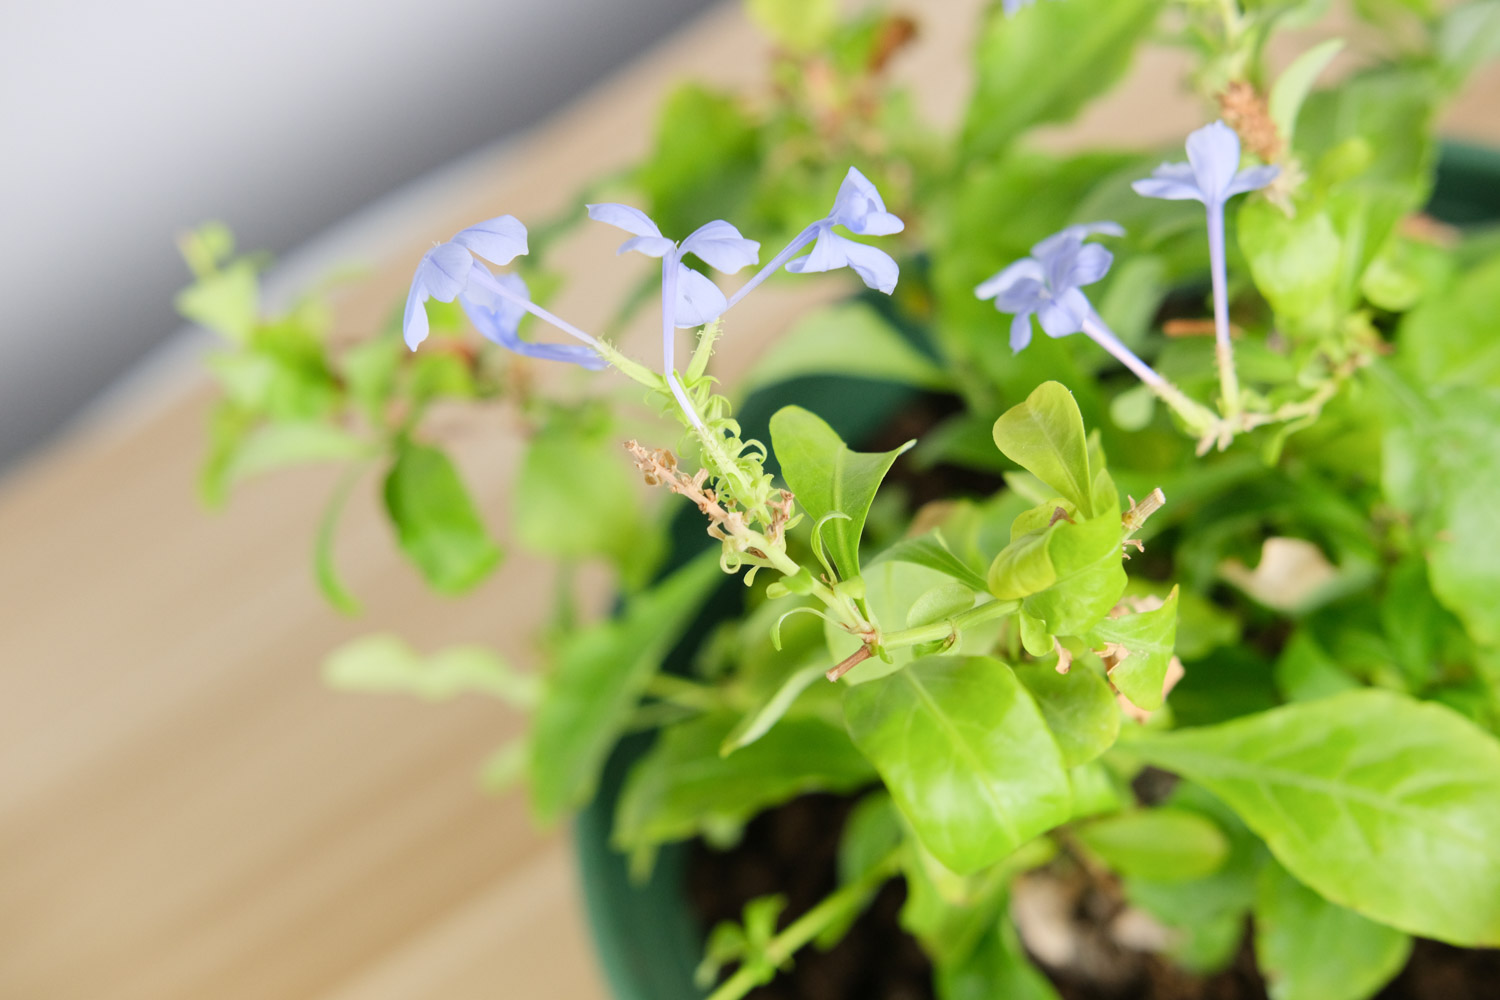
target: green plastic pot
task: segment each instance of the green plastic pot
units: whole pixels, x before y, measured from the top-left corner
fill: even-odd
[[[631,765],[651,745],[648,733],[623,739],[607,762],[596,797],[575,819],[574,836],[587,915],[601,967],[615,1000],[702,1000],[705,994],[693,984],[693,972],[700,961],[705,933],[687,903],[685,884],[688,850],[684,844],[662,849],[649,880],[640,885],[630,882],[624,857],[609,846],[616,803]],[[886,417],[916,396],[911,389],[858,379],[805,378],[755,393],[742,409],[742,426],[748,437],[769,441],[768,417],[783,405],[795,403],[809,407],[829,421],[846,441],[869,440]],[[1445,143],[1428,212],[1442,221],[1461,226],[1488,223],[1500,219],[1500,151],[1461,143]],[[691,638],[669,658],[664,669],[682,671],[695,653],[694,638],[703,636],[716,623],[735,613],[737,593],[727,586],[706,608],[688,634]],[[702,527],[695,510],[688,510],[674,523],[673,562],[682,563],[702,548]],[[871,304],[883,307],[882,297],[874,297]]]

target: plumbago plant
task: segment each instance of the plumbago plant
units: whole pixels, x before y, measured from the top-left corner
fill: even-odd
[[[259,305],[256,258],[237,257],[221,226],[184,239],[196,280],[178,304],[230,342],[212,363],[224,386],[203,485],[212,500],[244,477],[296,461],[334,461],[346,468],[317,536],[314,565],[332,604],[357,609],[331,558],[339,510],[351,489],[375,468],[398,547],[436,590],[460,594],[486,577],[503,555],[428,417],[438,404],[512,407],[531,435],[512,487],[515,542],[573,565],[596,559],[615,567],[623,599],[604,621],[580,623],[566,575],[539,678],[476,646],[422,655],[382,634],[335,652],[327,676],[338,686],[440,697],[480,691],[530,712],[530,733],[487,765],[495,783],[524,774],[536,815],[554,821],[592,799],[610,751],[627,732],[655,732],[621,790],[612,840],[645,875],[663,846],[697,837],[729,848],[754,816],[809,790],[855,795],[831,896],[802,913],[766,896],[708,934],[700,986],[727,1000],[771,979],[807,946],[830,947],[887,881],[905,881],[901,922],[930,956],[940,997],[1044,997],[1090,962],[1037,917],[1037,893],[1105,915],[1112,956],[1153,949],[1200,976],[1227,966],[1249,932],[1260,971],[1280,1000],[1370,997],[1406,964],[1414,935],[1470,947],[1500,945],[1500,450],[1499,237],[1430,218],[1437,112],[1500,37],[1500,4],[1367,0],[1355,5],[1374,46],[1337,86],[1316,87],[1343,41],[1312,45],[1274,74],[1265,53],[1324,14],[1317,0],[1008,0],[985,13],[975,51],[975,89],[956,135],[931,132],[886,74],[916,25],[877,11],[841,21],[829,3],[752,0],[748,10],[776,42],[770,91],[754,101],[688,84],[666,101],[652,154],[622,184],[639,203],[589,203],[586,218],[629,234],[619,249],[661,261],[600,336],[584,332],[543,305],[561,281],[544,263],[549,244],[584,214],[527,228],[507,214],[470,226],[422,255],[405,302],[381,336],[342,343],[318,299],[267,318]],[[1214,110],[1168,162],[1133,151],[1046,156],[1023,142],[1030,127],[1066,119],[1111,85],[1150,33],[1195,55],[1192,83]],[[776,275],[844,271],[862,280],[863,296],[808,315],[747,376],[752,386],[837,374],[751,435],[709,371],[731,307]],[[873,381],[902,387],[927,424],[919,439],[881,452],[853,450],[836,427],[870,438]],[[660,301],[661,364],[623,354],[612,332],[650,300]],[[593,382],[585,403],[552,402],[535,392],[530,364],[568,365]],[[682,514],[711,551],[673,543],[669,523]],[[655,512],[631,479],[687,499]],[[768,260],[727,216],[782,247]],[[715,276],[754,272],[728,295]],[[540,324],[569,340],[536,340]]]

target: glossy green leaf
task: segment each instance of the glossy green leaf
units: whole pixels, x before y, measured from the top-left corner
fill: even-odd
[[[629,601],[621,616],[569,635],[558,650],[533,722],[529,776],[533,809],[542,821],[551,821],[589,799],[596,787],[600,768],[626,725],[648,682],[710,594],[721,575],[714,553],[707,553]],[[717,743],[705,755],[717,759]]]
[[[1043,621],[1052,635],[1081,636],[1098,625],[1123,594],[1127,581],[1122,565],[1121,542],[1123,531],[1118,517],[1112,512],[1100,517],[1074,524],[1060,522],[1051,528],[1047,552],[1056,573],[1056,580],[1046,589],[1025,598],[1024,607],[1028,614]]]
[[[1106,643],[1114,643],[1124,647],[1129,654],[1118,660],[1110,673],[1110,679],[1118,690],[1137,707],[1150,712],[1160,708],[1163,701],[1163,685],[1173,652],[1177,625],[1177,590],[1175,586],[1159,608],[1118,618],[1106,618],[1093,627],[1089,635],[1090,644],[1099,647]]]
[[[1229,842],[1218,826],[1204,816],[1189,811],[1160,808],[1135,811],[1100,819],[1077,828],[1074,832],[1079,839],[1121,875],[1165,882],[1196,880],[1216,873],[1229,855]]]
[[[1038,478],[1089,518],[1095,515],[1087,440],[1080,411],[1070,392],[1058,382],[1045,382],[1032,392],[1026,401],[1010,409],[996,421],[993,432],[996,444],[1001,452]]]
[[[1035,700],[1061,752],[1065,767],[1074,768],[1096,758],[1116,741],[1121,725],[1121,711],[1109,686],[1097,673],[1081,665],[1062,675],[1051,664],[1026,664],[1014,668],[1014,673]]]
[[[833,306],[804,317],[774,343],[751,370],[746,379],[746,391],[799,377],[833,374],[843,377],[861,377],[936,390],[950,388],[951,378],[926,355],[914,348],[894,327],[868,304],[853,302]]]
[[[1032,837],[1066,820],[1070,811],[1070,787],[1061,754],[1039,709],[1009,668],[997,660],[980,657],[928,657],[888,676],[845,690],[845,719],[854,742],[876,767],[904,816],[924,845],[942,863],[958,873],[971,872],[1000,860]]]
[[[483,646],[455,646],[424,656],[392,634],[374,634],[355,639],[332,652],[323,665],[324,681],[335,689],[379,693],[409,694],[430,701],[439,701],[470,693],[490,695],[522,709],[535,706],[539,689],[534,677],[518,672],[495,651]]]
[[[898,541],[881,552],[871,564],[876,565],[884,561],[897,561],[923,566],[943,573],[973,590],[982,592],[987,587],[984,576],[953,552],[940,530],[934,530],[923,535]]]
[[[783,476],[803,510],[815,523],[834,512],[847,516],[826,522],[821,533],[829,556],[843,579],[852,579],[860,574],[858,545],[869,509],[881,482],[896,458],[911,447],[914,441],[885,453],[859,453],[848,449],[826,421],[799,407],[788,406],[775,413],[770,422],[773,449]]]
[[[475,586],[501,561],[501,551],[489,535],[459,474],[445,453],[434,447],[404,440],[398,444],[395,461],[387,475],[384,486],[385,505],[403,551],[434,589],[447,594],[459,594]]]
[[[1047,589],[1057,582],[1058,575],[1050,554],[1050,545],[1059,525],[1066,523],[1060,521],[1037,531],[1021,535],[999,552],[989,568],[987,588],[996,597],[1007,600],[1023,598]]]
[[[1279,865],[1271,862],[1262,873],[1254,911],[1255,927],[1254,944],[1258,967],[1268,981],[1270,1000],[1365,1000],[1373,995],[1404,966],[1412,948],[1410,936],[1329,902],[1297,881]]]
[[[1262,197],[1245,201],[1239,212],[1238,242],[1244,252],[1257,288],[1284,321],[1299,328],[1328,329],[1340,316],[1339,290],[1345,277],[1341,259],[1342,241],[1327,213],[1304,210],[1291,217]]]
[[[888,793],[880,788],[863,796],[850,813],[841,835],[838,858],[839,883],[845,884],[855,881],[872,870],[903,842],[905,833],[900,817]]]
[[[1378,921],[1417,934],[1465,945],[1500,945],[1500,759],[1500,743],[1450,709],[1381,691],[1367,689],[1288,706],[1212,727],[1143,736],[1131,744],[1131,752],[1147,762],[1193,779],[1230,804],[1295,877],[1328,899]]]
[[[847,734],[822,719],[796,715],[787,717],[757,741],[724,758],[717,752],[738,720],[731,714],[715,713],[666,728],[650,751],[633,767],[622,792],[613,835],[614,845],[628,852],[694,836],[705,830],[743,823],[760,812],[809,791],[847,792],[870,783],[874,776],[871,766],[850,743]]]
[[[1093,97],[1109,88],[1124,72],[1138,43],[1150,34],[1161,5],[1157,0],[1070,0],[1064,3],[1040,3],[1027,10],[1024,17],[1005,18],[998,3],[991,6],[980,36],[976,57],[978,77],[964,123],[962,148],[968,159],[989,160],[1034,124],[1069,120]]]

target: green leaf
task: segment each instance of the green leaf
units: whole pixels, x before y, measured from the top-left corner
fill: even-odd
[[[1121,875],[1165,882],[1195,880],[1214,874],[1224,863],[1229,853],[1229,843],[1223,832],[1210,819],[1189,811],[1160,808],[1126,813],[1098,820],[1077,828],[1074,832],[1082,842]]]
[[[1432,296],[1403,318],[1398,330],[1401,366],[1423,385],[1468,385],[1500,387],[1500,339],[1493,336],[1492,319],[1500,313],[1500,255],[1467,272],[1452,288],[1441,294]]]
[[[720,755],[727,755],[753,743],[766,734],[787,712],[800,695],[823,677],[828,664],[820,659],[792,672],[766,699],[744,715],[729,732],[719,750]]]
[[[1101,512],[1094,510],[1092,483],[1086,436],[1080,411],[1070,392],[1058,382],[1045,382],[1032,392],[1026,401],[1010,409],[995,422],[993,435],[1000,452],[1034,475],[1090,518]]]
[[[1430,398],[1424,411],[1413,415],[1406,425],[1393,428],[1385,439],[1382,474],[1385,495],[1394,505],[1414,515],[1418,536],[1428,559],[1427,567],[1433,594],[1460,618],[1473,638],[1484,644],[1500,645],[1500,561],[1493,556],[1500,548],[1500,519],[1494,516],[1496,497],[1500,495],[1500,449],[1495,448],[1495,428],[1500,425],[1500,390],[1459,387]]]
[[[1074,768],[1096,758],[1116,741],[1121,725],[1121,713],[1109,686],[1098,674],[1084,666],[1076,667],[1066,674],[1061,674],[1048,664],[1028,664],[1013,668],[1016,675],[1036,702],[1060,749],[1065,767]]]
[[[1269,112],[1279,135],[1288,148],[1292,148],[1297,117],[1306,98],[1316,80],[1345,45],[1344,40],[1335,38],[1325,41],[1302,53],[1283,71],[1272,88],[1269,100]]]
[[[386,509],[395,528],[401,548],[435,590],[448,594],[460,594],[480,582],[501,560],[501,551],[489,536],[466,489],[450,459],[439,449],[403,439],[397,446],[396,459],[385,479],[384,494]]]
[[[339,426],[318,421],[267,423],[249,434],[239,445],[228,464],[225,475],[228,485],[274,469],[296,465],[371,457],[375,449],[373,445]]]
[[[633,767],[623,789],[613,833],[614,846],[627,852],[639,852],[667,842],[687,839],[704,831],[744,823],[761,811],[808,792],[846,792],[867,785],[875,775],[841,730],[818,718],[788,716],[758,740],[725,758],[717,752],[738,720],[730,713],[713,713],[665,729],[651,750]]]
[[[567,559],[604,556],[614,563],[632,590],[648,580],[661,556],[661,536],[646,525],[637,476],[632,473],[625,451],[616,439],[608,414],[590,407],[581,413],[559,410],[551,414],[546,425],[529,441],[512,492],[515,537],[525,546],[545,555]]]
[[[844,697],[845,718],[854,743],[876,767],[905,818],[926,848],[947,867],[959,873],[973,872],[1002,859],[1026,841],[1069,818],[1071,790],[1059,750],[1039,709],[1008,667],[994,659],[979,657],[929,657],[880,679],[847,688]]]
[[[323,671],[325,682],[335,689],[366,692],[408,694],[430,701],[448,700],[459,695],[473,693],[491,695],[517,707],[528,709],[537,703],[538,686],[534,677],[515,671],[495,650],[480,646],[454,646],[424,657],[395,635],[377,634],[354,639],[333,652],[325,661]]]
[[[1279,865],[1271,863],[1262,872],[1255,908],[1255,949],[1258,966],[1267,979],[1271,1000],[1363,1000],[1372,996],[1404,966],[1411,950],[1411,937],[1327,901],[1297,881]]]
[[[713,583],[721,576],[715,553],[704,554],[651,589],[631,598],[621,616],[569,635],[556,654],[552,672],[545,678],[543,697],[534,717],[529,771],[533,809],[542,821],[553,821],[594,794],[602,764],[624,728],[641,695],[662,661],[714,589]],[[706,756],[716,757],[717,744]]]
[[[834,374],[844,377],[862,377],[935,390],[948,389],[951,378],[926,355],[914,348],[895,328],[868,304],[853,301],[818,311],[798,321],[753,367],[746,379],[745,391],[804,376]]]
[[[1174,811],[1194,813],[1213,823],[1227,838],[1230,853],[1214,874],[1188,881],[1126,877],[1122,883],[1128,900],[1177,932],[1167,951],[1180,966],[1200,974],[1212,973],[1230,964],[1243,942],[1246,919],[1255,899],[1258,874],[1268,859],[1263,845],[1235,814],[1200,787],[1184,781],[1169,798],[1166,806]]]
[[[200,277],[198,281],[179,292],[174,302],[177,311],[185,318],[239,343],[246,342],[259,320],[259,281],[255,267],[250,260],[243,259],[232,263],[223,269]]]
[[[838,859],[839,884],[850,884],[877,868],[905,839],[904,827],[888,793],[880,788],[863,796],[854,807],[845,823],[840,839]]]
[[[1328,330],[1339,319],[1340,289],[1345,278],[1341,257],[1342,242],[1330,217],[1325,212],[1304,210],[1290,218],[1264,198],[1246,200],[1239,211],[1238,242],[1245,255],[1256,285],[1280,318],[1299,329]]]
[[[1090,643],[1097,648],[1106,643],[1115,643],[1124,647],[1129,653],[1110,670],[1110,679],[1121,693],[1136,706],[1147,711],[1154,711],[1162,706],[1164,681],[1173,652],[1177,623],[1177,603],[1178,589],[1174,587],[1160,608],[1119,618],[1105,618],[1092,629],[1089,636]]]
[[[1093,97],[1109,89],[1125,71],[1137,45],[1151,32],[1161,5],[1157,0],[1071,0],[1065,3],[1040,3],[1016,18],[1005,18],[998,4],[991,4],[976,53],[978,80],[964,123],[962,146],[966,160],[989,160],[1034,124],[1069,120]]]
[[[888,561],[910,563],[939,571],[963,584],[973,590],[983,592],[986,588],[986,582],[983,576],[952,551],[940,530],[936,529],[924,535],[899,541],[882,551],[872,562],[872,566]]]
[[[783,476],[803,509],[814,523],[835,512],[846,515],[847,519],[832,519],[823,526],[823,540],[829,554],[842,579],[852,579],[860,575],[858,546],[869,509],[882,480],[897,457],[914,445],[914,441],[885,453],[861,453],[850,450],[825,421],[801,407],[788,406],[775,413],[770,422],[773,449]]]
[[[938,1000],[1059,1000],[1059,994],[1048,979],[1031,963],[1010,920],[1002,919],[983,936],[974,948],[957,961],[937,964],[935,971],[935,984]]]
[[[821,46],[830,38],[838,24],[838,8],[835,0],[746,0],[746,10],[752,21],[778,44],[794,52],[808,52]]]
[[[1103,516],[1074,524],[1061,521],[1051,528],[1047,554],[1056,573],[1056,580],[1046,589],[1025,598],[1024,607],[1027,613],[1045,622],[1048,632],[1063,636],[1082,636],[1101,622],[1123,593],[1127,582],[1122,565],[1121,543],[1123,532],[1118,516],[1112,512]]]
[[[1234,808],[1294,876],[1331,901],[1408,932],[1468,946],[1500,945],[1500,748],[1500,743],[1449,709],[1376,690],[1363,690],[1284,707],[1212,727],[1143,736],[1131,744],[1131,752],[1145,761],[1197,781]]]

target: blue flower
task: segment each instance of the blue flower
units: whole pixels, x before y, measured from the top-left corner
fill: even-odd
[[[715,269],[725,273],[732,273],[759,261],[759,243],[745,238],[729,222],[718,220],[708,223],[692,233],[679,245],[664,236],[654,222],[637,208],[617,203],[587,205],[589,217],[624,230],[634,235],[619,247],[617,253],[636,252],[676,263],[674,324],[680,328],[698,327],[710,322],[728,308],[728,300],[710,279],[680,262],[683,255],[691,253]]]
[[[505,215],[472,226],[455,235],[450,241],[437,245],[423,255],[415,272],[406,303],[403,320],[403,334],[407,346],[414,351],[426,338],[430,329],[423,303],[429,298],[450,303],[470,286],[476,270],[489,273],[476,259],[476,255],[501,266],[506,265],[517,256],[528,252],[525,226],[512,216]]]
[[[574,363],[590,370],[600,370],[608,364],[597,352],[583,345],[534,343],[521,340],[518,335],[519,322],[528,311],[525,303],[529,302],[529,291],[521,276],[508,273],[498,277],[490,276],[490,281],[479,280],[471,282],[459,299],[466,314],[475,327],[484,337],[516,354],[537,359]]]
[[[1186,142],[1188,163],[1164,163],[1148,178],[1133,182],[1133,189],[1142,196],[1172,200],[1199,200],[1205,207],[1215,318],[1216,357],[1220,375],[1222,405],[1226,420],[1236,421],[1241,411],[1240,393],[1233,358],[1228,311],[1224,205],[1231,197],[1267,186],[1280,174],[1277,166],[1260,166],[1239,170],[1241,147],[1238,135],[1220,120],[1192,132]]]
[[[1173,200],[1197,200],[1209,206],[1221,206],[1233,196],[1262,188],[1271,183],[1281,171],[1278,166],[1260,166],[1240,170],[1241,146],[1238,135],[1220,120],[1191,133],[1186,142],[1188,163],[1164,163],[1154,170],[1151,177],[1133,182],[1133,189],[1142,196]]]
[[[868,287],[890,294],[899,279],[899,266],[887,253],[832,232],[836,224],[857,235],[877,236],[898,233],[904,229],[903,220],[887,211],[878,190],[857,168],[851,166],[840,186],[829,214],[805,228],[780,252],[728,300],[731,307],[783,265],[791,273],[823,272],[850,266]],[[813,251],[800,258],[792,259],[811,243]]]
[[[1036,314],[1047,336],[1058,338],[1082,331],[1094,310],[1079,289],[1102,279],[1112,265],[1113,255],[1100,245],[1083,243],[1086,237],[1095,234],[1123,236],[1124,230],[1112,221],[1070,226],[1034,245],[1030,256],[1010,265],[978,286],[974,292],[980,299],[993,299],[998,311],[1013,315],[1010,333],[1010,347],[1017,353],[1030,343],[1032,335],[1031,316]]]
[[[828,216],[809,227],[815,240],[812,251],[808,255],[786,262],[786,269],[793,273],[824,272],[844,267],[853,269],[868,287],[890,294],[900,278],[896,261],[883,251],[835,233],[832,229],[836,224],[858,235],[888,235],[901,232],[904,228],[902,220],[887,211],[877,189],[857,168],[851,166],[837,193],[834,205]]]
[[[588,345],[597,344],[594,338],[531,302],[525,282],[510,273],[497,279],[477,257],[502,266],[528,251],[526,228],[516,218],[506,215],[472,226],[426,252],[420,260],[410,288],[403,318],[403,337],[413,351],[427,338],[429,327],[424,304],[429,297],[446,303],[457,299],[481,335],[521,356],[575,363],[592,370],[604,367],[604,359],[590,346],[535,344],[520,340],[517,332],[521,316],[529,312]]]

